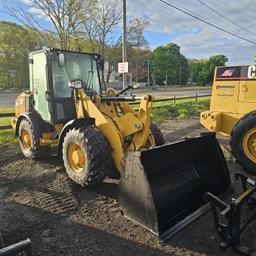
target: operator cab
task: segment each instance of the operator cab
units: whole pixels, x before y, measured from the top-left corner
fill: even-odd
[[[69,86],[70,81],[81,81],[83,88],[90,97],[102,93],[102,91],[98,67],[101,59],[100,55],[60,50],[56,49],[44,49],[30,54],[30,90],[33,92],[35,105],[34,106],[35,110],[41,115],[42,119],[52,124],[61,123],[65,123],[76,118],[76,113],[73,95],[73,91]]]

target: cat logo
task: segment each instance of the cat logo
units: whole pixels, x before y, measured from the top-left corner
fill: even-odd
[[[248,79],[251,79],[256,78],[256,66],[255,65],[251,65],[248,67],[248,71],[247,75]]]

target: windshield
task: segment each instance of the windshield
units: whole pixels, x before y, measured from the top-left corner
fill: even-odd
[[[83,85],[84,89],[91,89],[95,90],[99,95],[101,91],[99,77],[97,67],[97,63],[96,59],[94,55],[90,55],[75,53],[70,53],[65,52],[65,57],[66,63],[65,68],[59,66],[58,59],[52,61],[52,66],[53,86],[54,94],[56,98],[64,98],[71,97],[71,90],[68,85],[68,81],[77,80],[79,79],[83,81]]]

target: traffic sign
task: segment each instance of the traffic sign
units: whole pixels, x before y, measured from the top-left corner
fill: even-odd
[[[128,73],[128,62],[120,62],[122,63],[118,63],[118,73]]]
[[[8,72],[11,78],[14,78],[15,74],[15,70],[9,69]]]

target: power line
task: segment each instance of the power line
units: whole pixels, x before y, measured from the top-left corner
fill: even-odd
[[[235,12],[239,12],[239,14],[244,15],[253,19],[255,19],[255,15],[251,15],[253,14],[246,12],[251,9],[245,8],[244,9],[244,4],[239,6],[242,8],[235,8],[231,5],[228,6],[229,9],[234,11]],[[214,1],[214,4],[219,6],[221,9],[223,6],[223,2],[220,3],[220,1]],[[236,3],[237,4],[238,4],[237,0]]]
[[[236,22],[227,17],[226,16],[215,9],[206,4],[202,1],[200,0],[196,0],[204,6],[211,10],[212,11],[225,19],[239,27],[248,32],[254,35],[256,35],[256,33],[253,32],[242,26]]]
[[[238,11],[237,9],[233,7],[232,9],[237,11],[238,12],[242,14],[242,12],[244,13],[253,19],[255,19],[255,12],[251,10],[253,9],[251,8],[245,8],[245,7],[244,3],[241,3],[237,1],[235,2],[236,6],[238,3]],[[253,2],[252,5],[253,7]],[[240,5],[240,9],[239,7]]]
[[[234,36],[235,37],[239,38],[252,44],[256,45],[256,42],[255,42],[251,40],[236,34],[232,32],[218,26],[210,22],[209,22],[198,16],[194,15],[187,11],[174,5],[167,2],[163,0],[158,0],[161,2],[175,9],[180,11],[181,12],[186,14],[204,23],[217,29]]]

